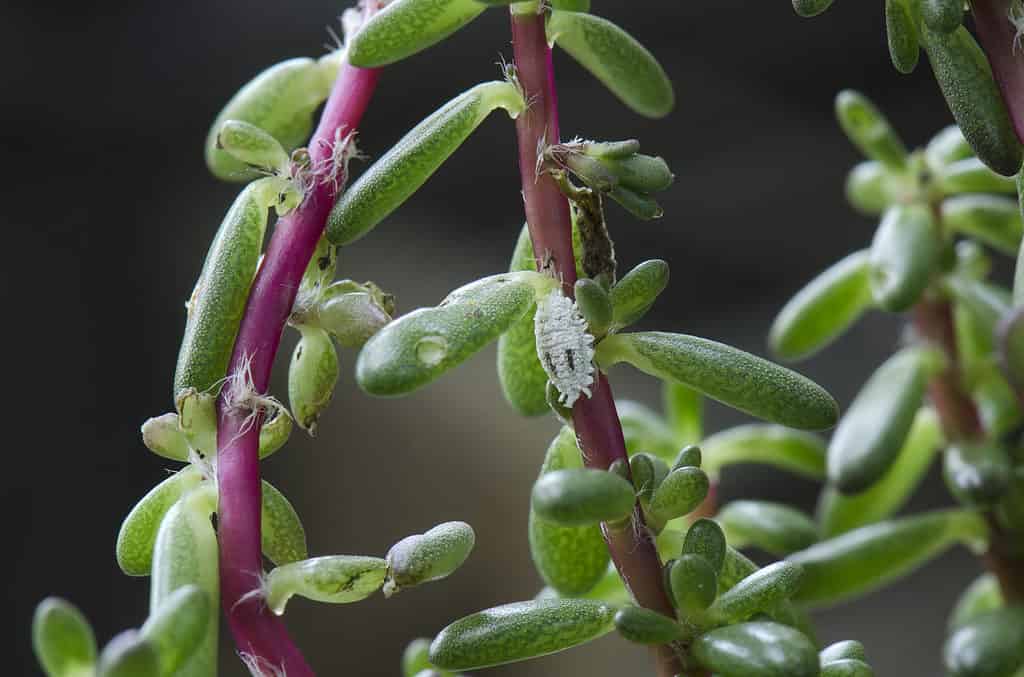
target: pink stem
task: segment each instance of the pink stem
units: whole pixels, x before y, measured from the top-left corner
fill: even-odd
[[[537,173],[538,147],[542,141],[550,144],[559,142],[559,122],[552,56],[546,37],[543,14],[512,14],[513,47],[517,75],[531,105],[516,121],[522,188],[526,217],[539,267],[550,267],[561,279],[564,292],[571,297],[576,279],[569,204],[550,175]],[[675,613],[664,585],[661,562],[653,541],[646,533],[639,505],[635,512],[637,528],[616,529],[605,526],[603,530],[612,559],[624,582],[638,604],[673,618]],[[586,466],[607,469],[616,459],[625,461],[628,474],[628,456],[610,385],[602,373],[595,384],[592,398],[579,398],[573,409],[574,424]],[[683,672],[679,659],[669,646],[656,648],[656,674],[671,677]]]
[[[292,641],[282,621],[268,610],[261,600],[244,596],[258,587],[263,569],[261,545],[261,485],[258,456],[258,442],[262,416],[254,425],[246,420],[248,412],[232,410],[224,406],[225,386],[218,404],[219,415],[217,472],[219,491],[218,526],[222,604],[239,652],[250,656],[261,665],[277,667],[290,677],[303,677],[315,674]],[[301,280],[327,222],[327,218],[337,196],[339,182],[317,181],[300,207],[278,221],[253,284],[227,373],[236,378],[248,364],[248,375],[257,393],[266,393],[275,356]],[[346,62],[342,66],[309,147],[311,167],[320,167],[331,161],[337,131],[342,137],[357,128],[378,82],[379,70],[355,68]]]
[[[1009,20],[1010,0],[971,0],[976,32],[980,43],[986,53],[993,72],[994,78],[1000,90],[1018,138],[1024,144],[1024,47],[1017,39],[1017,29]]]

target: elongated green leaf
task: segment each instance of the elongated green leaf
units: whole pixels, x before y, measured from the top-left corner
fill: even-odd
[[[380,396],[396,396],[411,392],[429,383],[450,369],[460,364],[504,332],[533,307],[537,289],[549,289],[554,283],[553,279],[539,273],[526,271],[487,277],[455,290],[437,307],[419,309],[394,321],[375,335],[364,347],[359,356],[356,367],[356,380],[367,393]]]
[[[969,193],[1003,193],[1016,194],[1015,179],[996,174],[977,158],[970,157],[946,164],[936,176],[936,181],[943,192],[948,194]]]
[[[301,337],[293,353],[289,366],[288,382],[289,400],[293,414],[299,426],[312,435],[316,434],[320,414],[330,403],[339,374],[339,363],[336,349],[330,335],[322,328],[300,326]]]
[[[262,480],[261,533],[261,544],[264,555],[275,565],[281,565],[304,559],[308,556],[305,532],[297,513],[285,496],[268,482]]]
[[[584,526],[562,526],[539,516],[531,505],[528,525],[531,554],[535,565],[545,583],[565,596],[579,596],[594,588],[604,575],[608,567],[609,555],[599,526],[595,524]],[[581,468],[582,462],[574,431],[564,426],[549,446],[541,470],[541,476],[557,470]]]
[[[625,639],[636,643],[653,645],[666,644],[680,638],[682,634],[682,629],[676,621],[654,611],[633,605],[628,605],[615,614],[614,621],[617,630]]]
[[[964,12],[964,6],[961,0],[921,0],[920,5],[921,15],[926,24],[931,30],[943,33],[949,33],[955,30],[961,25]]]
[[[703,666],[724,677],[819,677],[819,664],[817,651],[812,642],[800,632],[784,625],[768,622],[751,622],[720,628],[704,634],[694,640],[692,647],[693,654]]]
[[[703,456],[702,467],[713,476],[726,466],[741,463],[751,463],[768,464],[815,479],[823,478],[825,474],[825,442],[819,435],[790,429],[783,426],[764,424],[748,424],[728,429],[708,437],[701,445]]]
[[[667,420],[676,435],[676,443],[681,445],[698,444],[703,438],[703,398],[700,393],[686,386],[672,382],[664,382],[662,392],[662,397]]]
[[[475,544],[475,534],[471,526],[463,522],[453,521],[440,524],[423,533],[406,537],[391,547],[387,555],[387,578],[384,585],[384,592],[387,597],[402,589],[445,578],[459,568],[469,556]]]
[[[795,600],[808,605],[817,606],[835,603],[877,588],[915,569],[957,542],[975,544],[986,531],[981,517],[970,510],[944,510],[865,526],[821,542],[790,556],[788,560],[801,565],[805,576]]]
[[[617,521],[629,516],[633,510],[635,500],[633,486],[617,474],[603,470],[581,468],[554,471],[543,475],[534,486],[532,494],[532,505],[537,514],[560,525],[581,526],[604,521]]]
[[[1007,254],[1016,254],[1020,245],[1024,227],[1016,200],[998,195],[976,194],[954,195],[942,201],[940,209],[943,226],[977,239]]]
[[[211,606],[216,606],[217,600],[210,600],[202,589],[195,585],[188,585],[175,589],[148,618],[140,631],[142,637],[152,643],[157,650],[163,675],[175,675],[180,667],[184,665],[201,644],[205,636],[207,626],[211,618]]]
[[[666,116],[674,108],[675,97],[671,83],[664,71],[652,54],[630,35],[609,21],[586,13],[553,10],[547,22],[547,39],[561,47],[586,68],[631,109],[645,116],[656,118]]]
[[[764,501],[742,500],[730,502],[722,508],[716,517],[727,534],[727,541],[734,547],[741,548],[748,544],[776,555],[785,555],[805,548],[817,541],[817,528],[814,522],[805,514],[794,508],[781,504]]]
[[[724,623],[734,623],[745,620],[757,613],[769,610],[780,602],[789,598],[798,590],[802,579],[802,571],[800,566],[789,562],[782,561],[767,566],[747,576],[730,589],[719,596],[708,610],[711,616]]]
[[[943,437],[938,418],[932,409],[926,408],[918,412],[905,441],[896,459],[882,477],[866,490],[856,494],[843,494],[834,487],[826,486],[819,501],[818,516],[823,536],[830,537],[889,517],[902,507],[925,475],[943,442]]]
[[[433,664],[447,670],[472,670],[534,658],[558,652],[600,637],[613,629],[614,608],[601,602],[578,599],[549,599],[507,604],[470,615],[452,623],[441,631],[431,644],[430,659]]]
[[[880,366],[862,388],[837,427],[828,448],[828,479],[843,493],[855,493],[865,490],[882,477],[895,460],[907,437],[915,415],[923,400],[927,379],[934,370],[938,357],[933,349],[910,347],[900,351]]]
[[[926,146],[924,155],[927,166],[935,173],[940,172],[942,168],[951,163],[974,156],[973,150],[958,126],[951,125],[944,128],[933,137]]]
[[[832,342],[857,320],[873,303],[869,279],[869,251],[863,250],[849,255],[817,276],[785,305],[773,323],[768,341],[775,354],[784,359],[795,360],[812,355]]]
[[[699,556],[706,560],[715,572],[721,574],[727,558],[728,550],[724,533],[722,529],[716,521],[708,518],[699,518],[688,529],[683,542],[681,550],[683,555],[690,554]]]
[[[115,549],[117,561],[123,572],[132,576],[145,576],[150,574],[153,560],[153,550],[160,524],[168,510],[177,502],[180,497],[201,483],[203,479],[201,474],[195,467],[188,467],[164,480],[146,494],[133,508],[122,524],[118,535]]]
[[[654,524],[663,524],[667,521],[688,514],[699,506],[707,495],[710,484],[708,477],[701,469],[689,465],[671,471],[657,487],[652,494],[647,510]]]
[[[960,595],[950,615],[948,626],[950,630],[954,630],[983,614],[1001,608],[1005,602],[998,579],[992,573],[985,573],[976,578]]]
[[[267,605],[276,615],[282,615],[290,598],[295,595],[321,602],[334,603],[347,603],[359,601],[368,597],[378,590],[384,582],[388,564],[384,559],[373,557],[339,555],[319,557],[293,562],[272,569],[265,582]]]
[[[290,158],[288,154],[278,141],[268,132],[250,123],[238,120],[226,120],[217,133],[216,142],[217,147],[245,165],[270,173],[288,175]]]
[[[206,162],[212,173],[220,179],[235,181],[247,181],[259,176],[259,171],[248,166],[218,146],[218,137],[226,121],[233,120],[247,123],[266,132],[289,151],[305,143],[312,131],[314,110],[327,98],[334,76],[335,70],[326,62],[319,63],[309,58],[294,58],[274,65],[259,74],[237,92],[221,111],[211,126],[205,144]]]
[[[32,625],[32,641],[35,654],[48,677],[75,677],[91,675],[97,659],[97,649],[93,631],[88,621],[75,606],[60,598],[48,597],[36,607]]]
[[[612,323],[612,306],[608,294],[599,283],[589,278],[578,279],[574,287],[574,295],[577,306],[581,314],[587,323],[590,333],[596,337],[601,337],[607,333]]]
[[[613,310],[612,328],[617,330],[630,325],[641,319],[668,284],[669,274],[668,264],[659,258],[641,263],[628,273],[611,288],[609,295]]]
[[[730,406],[755,416],[794,427],[808,429],[823,429],[833,426],[838,416],[838,408],[834,400],[824,389],[797,373],[735,348],[702,338],[662,332],[645,332],[614,335],[605,339],[597,346],[596,359],[603,369],[623,360],[648,374],[682,383]]]
[[[174,395],[176,399],[184,389],[193,388],[202,393],[209,391],[225,376],[235,339],[261,252],[271,198],[267,194],[270,179],[261,179],[246,186],[230,208],[211,245],[188,307],[187,321],[174,379]]]
[[[913,15],[907,4],[901,0],[885,0],[885,11],[888,45],[891,59],[894,66],[899,72],[906,74],[913,72],[919,60],[920,48],[918,34]]]
[[[1008,176],[1016,174],[1021,165],[1022,151],[1001,96],[992,76],[991,68],[983,51],[965,27],[960,26],[946,35],[925,28],[923,38],[924,46],[931,62],[933,71],[953,115],[968,141],[980,159],[998,173]]]
[[[844,640],[832,644],[822,649],[819,655],[822,666],[823,665],[841,660],[847,660],[852,659],[866,661],[866,654],[864,646],[860,642],[853,640]]]
[[[943,651],[945,666],[953,677],[996,677],[1000,675],[1011,675],[1024,665],[1024,607],[1016,606],[997,610],[983,614],[964,624],[948,638]]]
[[[525,102],[520,91],[510,82],[493,81],[475,86],[450,101],[419,123],[368,169],[339,198],[329,215],[326,233],[330,242],[337,245],[348,245],[364,236],[413,194],[469,136],[494,109],[503,107],[513,118],[525,109]]]
[[[486,4],[472,0],[395,0],[365,23],[351,40],[347,48],[349,61],[354,65],[365,68],[384,66],[398,61],[438,43],[470,22],[486,9]]]
[[[835,103],[836,114],[841,126],[850,139],[867,157],[878,161],[893,169],[901,169],[906,166],[907,154],[905,146],[883,114],[862,94],[853,90],[843,90],[837,95]]]
[[[622,425],[628,452],[632,454],[647,451],[663,459],[669,459],[678,451],[675,433],[656,412],[642,404],[629,400],[618,400],[615,405]]]
[[[920,204],[891,206],[885,213],[872,242],[869,258],[869,273],[873,298],[880,307],[891,312],[903,312],[917,302],[927,287],[939,263],[943,243],[928,206]]]

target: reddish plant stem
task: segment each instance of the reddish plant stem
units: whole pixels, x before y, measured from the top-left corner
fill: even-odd
[[[223,406],[229,387],[225,387],[218,402],[219,415],[217,473],[219,491],[218,526],[222,604],[239,653],[250,655],[259,665],[276,667],[291,677],[306,677],[314,674],[278,617],[274,616],[260,599],[244,597],[258,587],[263,569],[261,546],[261,485],[258,456],[258,442],[262,416],[247,421],[248,412]],[[318,180],[301,206],[278,221],[253,284],[227,374],[249,378],[256,393],[266,393],[275,356],[302,277],[324,229],[340,183]],[[357,128],[375,88],[379,73],[377,69],[361,69],[343,63],[309,148],[312,168],[330,162],[337,131],[344,135]]]
[[[979,42],[985,51],[992,69],[994,77],[1008,111],[1018,138],[1024,144],[1024,50],[1016,37],[1017,29],[1009,20],[1010,0],[972,0],[971,4],[975,27]]]
[[[929,396],[937,412],[947,440],[951,442],[979,440],[983,437],[984,431],[977,407],[963,386],[955,339],[953,317],[951,304],[945,300],[924,299],[914,308],[914,325],[919,336],[943,350],[949,361],[947,367],[929,381]],[[1012,547],[1013,537],[989,510],[985,515],[989,528],[990,540],[988,549],[984,556],[986,566],[996,577],[1006,600],[1024,601],[1024,563]]]
[[[537,173],[538,149],[545,143],[557,143],[560,139],[557,100],[551,51],[547,43],[543,14],[518,14],[512,12],[512,33],[516,72],[530,105],[516,120],[522,188],[526,217],[539,268],[550,270],[559,276],[565,293],[571,297],[576,279],[569,204],[550,175]],[[603,524],[603,532],[613,561],[626,586],[638,604],[673,618],[675,613],[664,584],[661,561],[654,543],[643,523],[642,512],[638,505],[635,511],[636,528],[616,529]],[[573,409],[573,421],[587,467],[606,469],[617,460],[625,461],[628,474],[628,456],[610,385],[602,373],[595,383],[592,398],[579,398]],[[683,672],[679,659],[671,647],[661,646],[654,651],[658,676],[672,677]]]

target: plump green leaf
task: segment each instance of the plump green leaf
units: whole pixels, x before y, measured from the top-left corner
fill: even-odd
[[[633,486],[617,474],[602,470],[586,468],[553,471],[541,476],[535,484],[532,493],[532,507],[542,518],[567,526],[580,526],[606,521],[619,521],[632,514],[635,501]]]
[[[259,437],[259,456],[261,460],[271,455],[282,448],[289,438],[293,427],[292,418],[283,407],[273,412],[261,427]]]
[[[560,46],[596,77],[630,108],[643,115],[655,118],[666,116],[674,108],[675,98],[671,83],[663,69],[651,53],[630,35],[610,21],[585,13],[553,10],[547,22],[547,39]]]
[[[985,532],[985,526],[976,512],[963,510],[946,510],[877,523],[850,531],[789,556],[788,560],[802,565],[805,578],[794,600],[813,606],[834,603],[877,588],[913,570],[957,542],[975,543]]]
[[[307,58],[294,58],[274,65],[259,74],[237,92],[221,111],[210,128],[205,145],[206,162],[211,172],[219,178],[232,181],[248,181],[259,175],[259,171],[243,163],[218,146],[218,138],[225,122],[231,120],[244,122],[262,130],[278,141],[283,148],[289,151],[303,144],[309,137],[313,124],[313,113],[326,98],[332,85],[336,69],[329,60],[320,62]]]
[[[949,33],[957,29],[962,23],[964,11],[964,3],[960,0],[921,0],[920,5],[921,15],[926,24],[931,30],[943,33]]]
[[[384,66],[398,61],[438,43],[470,22],[486,9],[486,4],[473,0],[395,0],[365,23],[347,46],[349,62],[354,65],[365,68]]]
[[[876,160],[893,169],[902,169],[907,163],[907,149],[883,114],[862,94],[853,90],[842,90],[836,97],[835,106],[837,118],[844,131],[856,147],[870,159]]]
[[[224,378],[260,255],[267,223],[269,202],[266,192],[269,179],[261,179],[246,186],[238,196],[226,215],[211,245],[191,299],[188,303],[187,319],[174,379],[174,398],[189,387],[203,393],[210,391]]]
[[[289,365],[288,382],[289,401],[297,424],[312,435],[316,434],[320,414],[330,403],[339,374],[339,363],[336,349],[330,335],[324,330],[317,327],[300,326],[301,337],[295,348]]]
[[[1024,665],[1024,607],[1016,606],[997,610],[983,614],[959,627],[948,639],[943,650],[944,662],[952,677],[995,677],[1012,674]]]
[[[838,407],[833,399],[824,389],[797,373],[745,352],[720,343],[692,336],[662,332],[643,332],[609,336],[597,346],[596,361],[604,369],[623,360],[648,374],[682,383],[728,405],[757,417],[802,429],[823,429],[833,426],[838,416]]]
[[[216,147],[226,152],[232,157],[246,165],[270,173],[287,174],[290,161],[288,154],[278,141],[268,132],[250,123],[239,120],[226,120],[221,126],[216,139]]]
[[[842,660],[855,660],[866,661],[866,654],[864,646],[858,641],[852,640],[843,640],[832,644],[824,648],[819,655],[820,661],[822,665]]]
[[[470,615],[452,623],[441,631],[431,644],[430,659],[435,666],[450,670],[472,670],[534,658],[558,652],[600,637],[613,629],[614,608],[602,602],[578,599],[549,599],[507,604]]]
[[[723,623],[731,624],[748,619],[757,613],[770,610],[778,603],[791,597],[799,588],[802,578],[801,566],[783,561],[771,564],[747,576],[730,589],[719,596],[708,610],[712,617]]]
[[[299,517],[294,508],[283,494],[268,482],[262,480],[261,533],[263,554],[275,565],[281,565],[303,559],[308,556],[305,532]]]
[[[179,668],[184,665],[200,645],[205,636],[208,623],[211,619],[211,606],[216,606],[218,600],[210,600],[202,589],[195,585],[185,585],[172,592],[148,618],[140,631],[141,636],[152,644],[157,650],[163,675],[176,675]]]
[[[826,485],[819,500],[818,515],[822,536],[830,537],[864,525],[879,521],[893,514],[902,507],[923,478],[943,443],[943,437],[937,416],[931,408],[924,408],[917,413],[906,439],[895,460],[882,477],[864,491],[856,494],[843,494],[834,487]]]
[[[710,484],[708,477],[703,470],[690,466],[672,470],[657,487],[651,496],[647,510],[654,524],[662,524],[667,521],[688,514],[699,506],[707,495]]]
[[[539,516],[531,506],[528,525],[531,553],[535,566],[546,584],[565,596],[579,596],[594,588],[604,575],[608,567],[609,555],[599,525],[573,526],[562,526]],[[582,461],[573,430],[564,426],[549,446],[541,470],[541,475],[558,470],[580,468]]]
[[[1014,179],[995,173],[976,157],[969,157],[945,165],[937,174],[935,179],[940,189],[947,194],[970,193],[1003,193],[1016,194],[1016,188]]]
[[[649,501],[656,490],[669,473],[668,464],[662,459],[646,452],[640,452],[632,455],[629,460],[630,469],[633,483],[639,497],[645,501]]]
[[[943,226],[975,238],[1007,254],[1016,254],[1020,245],[1024,227],[1016,200],[1005,196],[982,194],[965,194],[948,197],[941,203],[940,210]]]
[[[854,659],[842,659],[822,666],[821,677],[874,677],[874,672],[868,664],[860,660]]]
[[[694,640],[692,647],[693,654],[701,664],[722,677],[819,677],[819,667],[817,651],[812,642],[800,632],[784,625],[768,622],[749,622],[717,629],[700,636]]]
[[[991,68],[983,51],[966,28],[961,26],[947,34],[930,30],[926,27],[923,36],[923,42],[937,80],[957,123],[978,157],[996,172],[1008,176],[1016,174],[1021,165],[1022,151],[1005,106],[992,75]]]
[[[996,442],[984,441],[982,442],[961,442],[951,445],[944,453],[944,478],[952,493],[964,503],[981,507],[990,507],[1000,499],[1008,489],[1013,471],[1009,455],[1005,447]]]
[[[329,215],[326,233],[330,242],[337,245],[348,245],[364,236],[411,196],[469,136],[495,108],[505,108],[513,118],[525,109],[525,104],[521,92],[510,82],[495,81],[480,84],[459,95],[420,122],[369,168],[341,195]],[[405,1],[391,5],[389,9],[409,4]]]
[[[625,639],[639,644],[658,645],[665,644],[679,639],[682,634],[682,629],[676,621],[657,612],[644,608],[632,605],[627,605],[615,614],[614,621],[617,630]]]
[[[796,360],[812,355],[832,342],[863,315],[873,302],[869,280],[869,251],[863,250],[849,255],[820,274],[809,283],[785,305],[773,323],[769,337],[769,343],[774,353],[783,359]]]
[[[554,284],[553,280],[539,273],[526,271],[487,277],[453,291],[438,307],[422,308],[397,319],[371,338],[360,353],[356,367],[356,380],[367,393],[380,396],[396,396],[411,392],[429,383],[450,369],[460,364],[497,337],[528,312],[535,302],[536,286],[547,288]]]
[[[322,301],[316,308],[316,323],[332,334],[339,344],[347,348],[360,348],[378,331],[391,321],[391,317],[371,292],[355,291],[331,296]]]
[[[33,647],[37,658],[48,677],[83,677],[91,674],[97,659],[97,649],[93,631],[88,621],[75,606],[60,598],[48,597],[37,606],[33,617],[32,630]]]
[[[475,534],[471,526],[464,522],[453,521],[440,524],[423,533],[406,537],[391,547],[387,555],[387,578],[384,584],[384,592],[387,596],[406,588],[442,579],[453,573],[466,561],[475,545]]]
[[[817,541],[817,527],[813,520],[802,512],[787,505],[765,501],[740,500],[727,503],[716,516],[727,535],[727,541],[735,547],[753,546],[776,555],[782,556],[807,547]]]
[[[935,368],[936,352],[929,348],[908,347],[898,352],[879,367],[863,387],[841,420],[829,445],[827,462],[829,481],[844,493],[855,493],[865,490],[882,477],[895,460],[907,437],[917,411],[923,400],[927,379]]]
[[[178,419],[178,414],[171,412],[157,417],[148,418],[141,427],[141,432],[144,444],[152,452],[162,457],[181,462],[187,462],[189,455],[189,443],[179,428]]]
[[[116,543],[115,551],[118,564],[124,573],[131,576],[145,576],[150,574],[153,557],[153,549],[161,522],[169,509],[177,502],[180,497],[201,483],[203,479],[201,474],[195,467],[188,467],[170,476],[151,489],[132,509],[120,527]]]
[[[126,630],[113,638],[104,648],[100,655],[96,673],[96,677],[140,677],[161,674],[160,658],[156,646],[145,638],[137,630]]]
[[[954,630],[983,614],[1003,607],[1005,602],[998,579],[991,573],[985,573],[976,578],[960,595],[950,615],[948,626],[950,630]]]
[[[717,522],[708,518],[700,518],[690,525],[683,542],[681,553],[685,555],[690,554],[699,556],[706,560],[716,573],[721,573],[728,553],[724,532]]]
[[[606,334],[612,322],[612,306],[608,294],[599,283],[589,278],[578,279],[574,288],[575,301],[581,314],[588,324],[589,332],[597,338]]]
[[[938,266],[943,244],[929,207],[922,204],[894,205],[887,209],[873,239],[869,256],[869,275],[873,298],[880,307],[891,312],[902,312],[907,310],[920,299]]]
[[[669,277],[669,267],[665,261],[658,259],[642,262],[628,273],[611,288],[609,295],[613,310],[612,328],[617,330],[635,323],[644,316],[659,295],[667,285]]]
[[[918,33],[910,7],[901,0],[885,0],[885,11],[888,45],[891,59],[894,66],[899,72],[906,74],[913,72],[919,60],[920,48]]]
[[[320,602],[335,603],[347,603],[359,601],[368,597],[378,590],[384,582],[387,569],[386,560],[377,557],[337,555],[318,557],[289,563],[272,569],[268,575],[265,584],[267,606],[276,614],[282,615],[290,598],[295,595]]]
[[[913,181],[903,172],[895,172],[885,167],[882,163],[875,161],[864,161],[854,166],[847,175],[845,186],[845,194],[849,203],[861,212],[870,215],[879,215],[889,206],[898,201],[906,194],[911,194],[914,190]]]
[[[814,479],[822,479],[825,474],[825,458],[826,446],[824,441],[819,435],[770,424],[746,424],[721,431],[710,436],[701,445],[703,457],[702,467],[712,476],[717,475],[725,466],[742,463],[755,463],[772,465]]]
[[[685,553],[669,564],[668,575],[668,582],[673,601],[684,618],[704,619],[702,612],[714,602],[718,588],[718,578],[715,568],[705,557],[699,554]]]
[[[676,470],[685,467],[700,467],[702,462],[702,453],[699,447],[691,444],[682,448],[673,463],[671,469]]]

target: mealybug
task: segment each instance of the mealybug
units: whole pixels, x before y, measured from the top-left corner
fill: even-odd
[[[589,333],[587,324],[573,301],[556,289],[539,301],[535,317],[535,332],[538,357],[551,382],[560,394],[560,402],[571,407],[582,393],[589,397],[594,379],[594,337]]]

